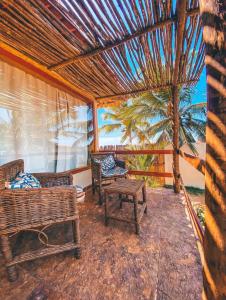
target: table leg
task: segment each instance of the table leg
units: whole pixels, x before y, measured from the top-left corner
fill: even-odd
[[[138,222],[138,203],[137,196],[133,196],[134,208],[134,214],[135,222],[136,234],[140,235],[139,234],[140,230],[140,226]]]
[[[142,189],[143,201],[144,204],[145,202],[146,207],[144,211],[145,214],[147,214],[147,206],[146,191],[146,186],[144,185]]]
[[[105,225],[108,226],[108,204],[109,200],[108,197],[108,193],[104,193],[105,201],[104,200],[105,204]]]

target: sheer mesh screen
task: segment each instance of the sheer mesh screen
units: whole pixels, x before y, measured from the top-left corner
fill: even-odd
[[[4,62],[0,61],[0,164],[19,158],[24,159],[26,171],[63,171],[87,165],[88,151],[88,146],[91,140],[90,130],[91,118],[90,109],[85,103],[58,89],[28,74],[23,71]]]

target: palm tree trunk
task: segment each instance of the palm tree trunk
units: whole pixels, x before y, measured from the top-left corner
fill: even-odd
[[[225,156],[226,141],[225,128],[226,95],[225,82],[225,68],[224,64],[225,56],[224,17],[223,8],[224,10],[223,1],[211,0],[200,0],[200,9],[203,27],[203,38],[206,45],[206,55],[205,60],[206,64],[207,84],[207,106],[208,110],[207,115],[206,142],[206,161],[205,184],[205,202],[206,206],[205,215],[206,224],[205,228],[204,245],[204,257],[203,278],[204,284],[203,299],[213,300],[218,299],[225,299],[226,295],[226,209],[225,186],[226,161]]]
[[[180,182],[179,163],[179,155],[178,151],[179,147],[179,110],[178,112],[179,104],[179,94],[178,87],[173,85],[172,90],[173,112],[173,164],[174,184],[174,191],[175,193],[179,193],[180,191]]]

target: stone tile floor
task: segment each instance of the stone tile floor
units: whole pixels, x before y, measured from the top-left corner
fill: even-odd
[[[33,297],[35,290],[47,295],[46,299],[107,300],[138,300],[142,299],[155,300],[171,299],[176,300],[201,299],[202,279],[202,268],[194,234],[189,221],[186,216],[185,208],[180,195],[175,195],[171,189],[148,189],[148,214],[142,219],[140,236],[135,235],[133,225],[115,221],[110,221],[109,226],[105,228],[104,221],[104,208],[97,205],[97,201],[88,191],[85,203],[79,205],[80,217],[82,256],[80,260],[76,260],[70,252],[21,264],[18,268],[20,278],[14,283],[8,283],[3,263],[3,259],[0,255],[0,300],[43,299]],[[37,247],[38,243],[33,233],[26,233],[17,240],[17,248]],[[71,233],[71,227],[66,225],[58,227],[51,229],[51,237],[62,239],[63,235],[70,239]],[[128,214],[132,212],[131,204],[127,203],[123,207],[124,214]]]

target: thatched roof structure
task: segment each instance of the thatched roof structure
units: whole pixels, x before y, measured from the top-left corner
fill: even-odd
[[[50,70],[56,72],[75,85],[89,92],[99,101],[109,100],[152,89],[158,89],[182,83],[193,84],[198,80],[204,64],[204,46],[202,40],[202,33],[198,5],[198,0],[177,1],[167,0],[92,0],[88,1],[77,0],[4,0],[0,2],[0,41],[4,42]]]

